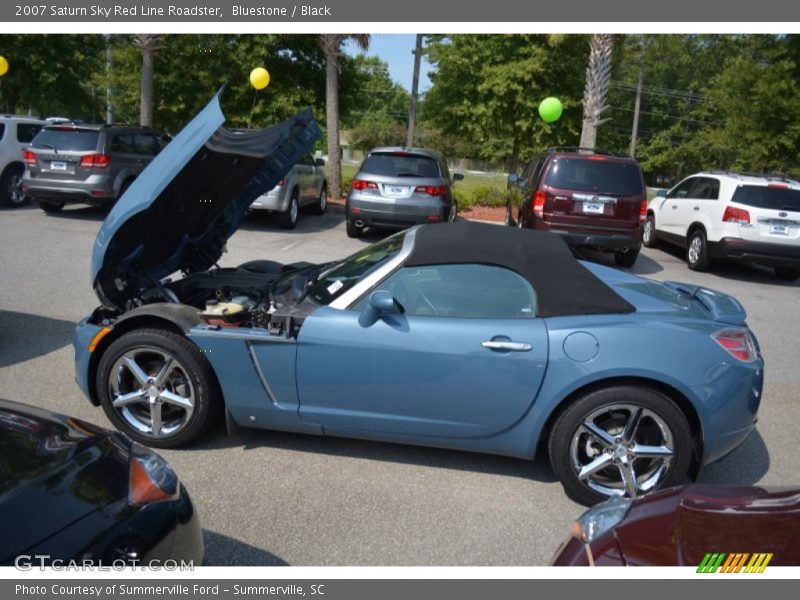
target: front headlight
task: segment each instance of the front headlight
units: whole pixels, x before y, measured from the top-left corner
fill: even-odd
[[[604,502],[593,507],[587,511],[573,523],[571,533],[585,544],[589,544],[619,524],[626,516],[632,504],[632,500],[621,496],[614,496]]]

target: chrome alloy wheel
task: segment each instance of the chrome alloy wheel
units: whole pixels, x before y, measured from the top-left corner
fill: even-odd
[[[574,433],[570,446],[570,457],[572,466],[579,480],[585,485],[596,492],[608,496],[620,496],[635,497],[658,487],[667,474],[675,450],[672,432],[664,420],[651,410],[634,404],[615,404],[605,406],[589,414]]]
[[[688,251],[688,257],[690,263],[695,264],[699,262],[702,250],[702,241],[699,235],[695,235],[691,240]]]
[[[453,201],[451,205],[447,219],[447,223],[451,223],[455,222],[457,214],[457,207],[455,201]]]
[[[147,345],[128,350],[118,358],[111,368],[108,384],[112,407],[128,425],[145,435],[157,438],[167,437],[180,431],[190,420],[195,404],[195,390],[184,366],[176,359],[162,350]]]
[[[648,245],[652,240],[654,233],[653,228],[654,230],[652,219],[647,219],[644,224],[643,237],[643,242]]]
[[[289,216],[290,222],[294,223],[297,220],[299,212],[299,203],[297,199],[293,197],[290,202],[289,211]]]

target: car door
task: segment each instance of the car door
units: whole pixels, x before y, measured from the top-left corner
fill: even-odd
[[[690,217],[691,206],[688,201],[693,199],[693,191],[700,178],[696,177],[689,177],[668,191],[666,198],[662,199],[656,223],[657,230],[661,233],[667,234],[669,238],[675,241],[684,239],[689,225],[687,221]]]
[[[491,265],[437,265],[399,269],[377,287],[390,293],[404,312],[367,320],[369,294],[348,311],[322,307],[304,322],[298,340],[297,376],[301,420],[321,425],[329,432],[367,432],[372,437],[422,436],[432,438],[465,438],[491,435],[510,427],[523,416],[534,401],[544,374],[548,357],[547,332],[543,320],[535,317],[535,294],[528,282],[512,271]]]

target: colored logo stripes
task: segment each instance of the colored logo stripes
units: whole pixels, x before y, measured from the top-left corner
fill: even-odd
[[[773,556],[773,553],[706,553],[702,561],[697,569],[697,573],[714,573],[718,571],[721,573],[763,573]]]

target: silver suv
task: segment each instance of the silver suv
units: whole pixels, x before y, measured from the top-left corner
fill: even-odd
[[[372,150],[367,156],[353,179],[346,205],[346,228],[348,237],[360,237],[365,227],[376,226],[396,228],[405,228],[416,224],[454,221],[457,213],[457,206],[451,189],[454,182],[463,179],[463,175],[456,173],[451,176],[446,162],[441,155],[433,151],[415,148],[385,147]]]
[[[260,210],[273,211],[279,213],[281,227],[288,229],[294,229],[297,223],[300,208],[308,206],[314,214],[320,215],[324,214],[327,204],[327,183],[324,169],[325,161],[320,158],[315,159],[310,155],[305,155],[273,189],[259,197],[250,205],[251,210]]]
[[[20,189],[20,183],[25,169],[22,152],[46,123],[44,120],[26,116],[10,115],[0,115],[0,206],[13,207],[19,206],[25,203],[27,199]]]
[[[94,205],[109,205],[114,203],[168,141],[150,128],[121,125],[99,125],[63,123],[44,127],[22,153],[26,168],[22,182],[22,191],[37,202],[46,213],[59,211],[68,203],[80,203]]]

